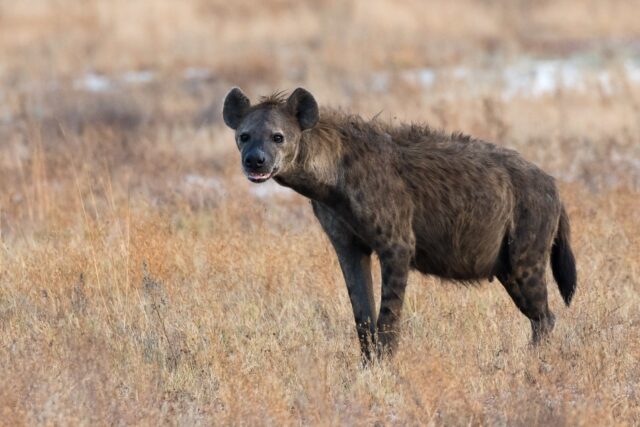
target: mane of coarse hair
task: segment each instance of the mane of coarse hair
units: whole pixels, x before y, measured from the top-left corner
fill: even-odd
[[[281,90],[282,91],[277,91],[269,95],[260,97],[258,105],[265,106],[280,106],[285,105],[289,95],[287,91]]]
[[[303,138],[296,154],[296,159],[303,167],[307,171],[311,173],[322,182],[329,184],[334,184],[338,176],[337,164],[342,154],[341,133],[339,124],[336,121],[337,117],[332,110],[321,108],[320,119],[316,126],[312,129],[303,133]]]
[[[413,145],[427,139],[432,139],[437,133],[425,125],[419,124],[407,124],[403,123],[395,124],[381,118],[377,115],[370,119],[367,119],[357,114],[345,112],[340,109],[329,108],[322,111],[320,123],[331,128],[339,129],[341,134],[348,140],[359,140],[363,139],[376,140],[381,138],[392,143],[400,146]],[[444,136],[437,135],[443,139]]]
[[[358,114],[346,112],[340,109],[334,108],[321,108],[319,127],[327,129],[339,129],[342,134],[346,135],[350,139],[357,139],[369,134],[373,135],[387,132],[388,126],[382,121],[375,118],[370,120],[365,119]]]
[[[369,120],[365,119],[358,115],[352,114],[347,114],[339,110],[332,110],[327,116],[329,122],[343,129],[347,129],[352,136],[361,138],[369,134],[373,136],[387,135],[393,143],[402,147],[409,147],[414,148],[423,147],[435,144],[441,145],[456,144],[470,144],[478,141],[477,139],[465,134],[461,132],[447,132],[444,130],[434,128],[425,123],[417,122],[403,123],[403,122],[395,124],[383,119],[378,118],[378,114]]]

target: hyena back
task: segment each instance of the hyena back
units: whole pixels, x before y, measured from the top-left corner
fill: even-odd
[[[569,243],[569,223],[553,178],[522,158],[516,152],[459,134],[448,135],[421,125],[410,124],[395,126],[328,109],[320,110],[313,96],[304,89],[298,88],[287,98],[279,94],[265,98],[253,106],[239,88],[233,88],[225,99],[223,113],[224,122],[234,130],[244,172],[252,182],[263,182],[271,178],[311,199],[314,212],[335,250],[345,279],[352,306],[363,357],[370,361],[374,348],[378,355],[393,352],[397,345],[399,324],[408,274],[411,269],[443,278],[467,283],[497,277],[522,313],[531,320],[533,342],[537,343],[554,328],[554,316],[548,307],[545,274],[548,259],[565,304],[569,305],[576,287],[575,261]],[[376,317],[371,272],[371,256],[374,251],[379,257],[382,272],[381,309]]]

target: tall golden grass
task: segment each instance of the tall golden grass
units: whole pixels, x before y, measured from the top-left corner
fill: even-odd
[[[639,425],[640,413],[640,88],[621,73],[620,53],[638,43],[637,1],[577,2],[434,1],[312,2],[99,1],[0,0],[0,424],[336,425]],[[565,309],[550,277],[550,303],[559,320],[549,344],[529,348],[529,325],[497,282],[469,288],[417,275],[410,276],[400,349],[395,359],[361,370],[350,304],[335,257],[303,197],[254,186],[243,178],[232,137],[219,118],[220,101],[229,87],[239,84],[253,97],[305,84],[323,104],[338,105],[370,117],[381,111],[387,120],[419,120],[452,130],[462,130],[518,150],[557,177],[571,220],[580,281],[573,305]],[[402,80],[392,81],[388,91],[374,92],[358,84],[377,72],[429,66],[480,66],[488,56],[506,64],[524,55],[562,56],[575,51],[596,52],[606,60],[614,91],[606,91],[594,83],[582,92],[560,90],[543,96],[504,98],[498,85],[477,91],[440,83],[427,90]],[[150,82],[91,93],[77,84],[88,71],[116,80],[128,71],[151,71],[155,77]]]

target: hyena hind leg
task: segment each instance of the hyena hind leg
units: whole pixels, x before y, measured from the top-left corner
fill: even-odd
[[[514,267],[510,273],[499,275],[499,279],[520,311],[530,320],[532,329],[532,343],[536,345],[549,335],[553,329],[555,324],[555,317],[548,307],[547,287],[544,275],[544,263],[539,263],[531,267],[519,266]]]

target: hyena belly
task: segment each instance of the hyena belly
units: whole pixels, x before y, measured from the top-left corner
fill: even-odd
[[[432,234],[427,238],[417,237],[415,257],[413,267],[424,274],[434,275],[444,278],[463,281],[471,281],[490,277],[494,274],[506,232],[506,230],[499,233],[487,233],[484,237],[482,246],[474,245],[469,245],[464,242],[454,242],[449,235],[436,238]]]
[[[414,266],[420,272],[456,280],[475,280],[493,277],[503,243],[510,229],[514,203],[509,186],[485,188],[477,184],[467,191],[463,188],[460,193],[443,195],[439,198],[423,199],[423,204],[416,212],[414,218],[414,232],[416,239],[416,248]],[[468,197],[471,192],[475,197]],[[459,197],[466,193],[467,197]]]

